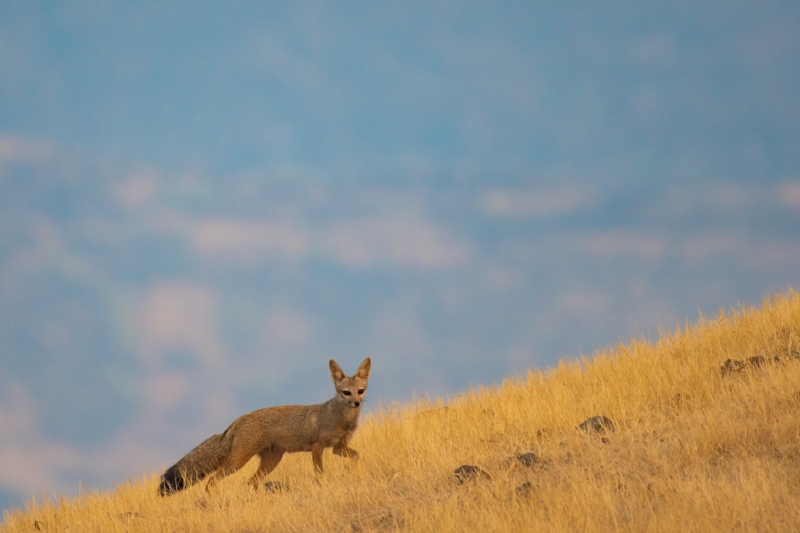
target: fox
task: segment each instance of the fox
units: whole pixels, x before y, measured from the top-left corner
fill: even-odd
[[[167,496],[187,488],[208,477],[205,489],[208,493],[217,482],[240,469],[255,455],[260,456],[260,465],[248,483],[257,491],[262,479],[276,468],[285,453],[311,452],[315,474],[319,477],[323,472],[323,450],[333,447],[333,454],[357,460],[359,453],[348,445],[357,427],[371,368],[371,359],[366,357],[353,376],[349,378],[332,358],[329,362],[329,369],[336,393],[333,398],[324,403],[312,405],[287,405],[262,408],[239,417],[223,432],[207,439],[161,474],[158,495]]]

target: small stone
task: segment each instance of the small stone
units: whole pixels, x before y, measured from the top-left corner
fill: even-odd
[[[264,489],[269,492],[285,492],[289,491],[289,487],[279,481],[267,481],[264,485]]]
[[[488,473],[479,467],[474,465],[462,465],[456,469],[454,473],[461,484],[480,478],[489,480],[491,477]]]
[[[518,497],[525,498],[529,498],[532,492],[534,487],[530,481],[528,481],[516,487],[515,492]]]
[[[599,433],[603,433],[607,430],[614,431],[614,424],[608,417],[596,415],[588,418],[576,428],[588,433],[594,432]]]
[[[530,467],[534,464],[540,461],[539,457],[533,452],[529,452],[527,453],[516,455],[516,459],[526,467]]]
[[[671,400],[672,406],[677,408],[686,405],[692,396],[687,393],[677,393]]]
[[[738,372],[749,366],[750,362],[743,360],[735,360],[729,358],[723,364],[720,369],[723,375],[731,374],[735,372]]]

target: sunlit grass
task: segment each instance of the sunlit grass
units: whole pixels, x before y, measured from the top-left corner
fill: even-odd
[[[771,298],[759,309],[740,309],[663,336],[655,343],[639,340],[604,350],[587,359],[561,363],[555,368],[512,378],[495,387],[470,391],[447,401],[435,400],[385,407],[365,418],[351,445],[362,454],[358,462],[325,454],[326,475],[316,483],[309,453],[288,455],[268,478],[289,486],[288,492],[252,492],[245,482],[256,466],[255,461],[205,494],[202,484],[166,499],[156,495],[157,474],[118,486],[116,490],[57,501],[34,500],[23,510],[6,513],[2,532],[42,531],[101,532],[206,531],[256,532],[286,531],[800,531],[800,356],[800,298],[791,291],[787,296]],[[719,369],[727,358],[743,359],[763,355],[770,362],[724,376]],[[615,431],[591,434],[576,430],[577,425],[594,414],[611,418]],[[453,472],[462,464],[476,465],[490,476],[461,484]],[[532,451],[538,459],[527,467],[515,456]]]

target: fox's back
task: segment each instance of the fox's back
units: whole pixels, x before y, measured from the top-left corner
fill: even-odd
[[[323,404],[309,405],[288,405],[262,408],[242,416],[233,422],[225,432],[231,439],[230,443],[234,448],[252,450],[253,455],[263,449],[289,452],[310,451],[312,445],[319,442],[326,446],[332,446],[347,433],[355,430],[359,409],[348,409],[352,413],[342,413],[337,410],[331,401]]]
[[[318,413],[320,405],[286,405],[259,409],[238,418],[229,427],[225,433],[230,434],[231,444],[234,448],[240,448],[252,449],[254,454],[263,449],[271,447],[282,449],[286,451],[298,451],[315,441],[318,433],[315,422],[319,417]]]

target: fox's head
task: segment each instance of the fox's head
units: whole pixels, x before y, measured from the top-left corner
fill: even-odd
[[[339,365],[332,358],[329,362],[329,367],[332,379],[335,385],[338,400],[346,402],[348,406],[356,408],[361,406],[365,392],[366,392],[371,365],[371,360],[368,356],[361,364],[353,377],[346,376]]]

